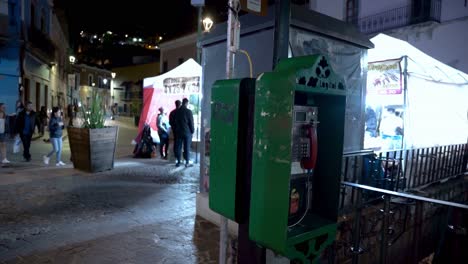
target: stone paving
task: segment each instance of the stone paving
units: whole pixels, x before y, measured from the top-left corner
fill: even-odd
[[[195,216],[195,195],[198,190],[199,174],[199,167],[183,168],[176,168],[172,162],[156,159],[137,159],[129,158],[129,153],[133,147],[129,144],[136,132],[135,127],[119,124],[120,129],[118,151],[122,154],[116,161],[114,170],[95,174],[90,174],[74,170],[71,165],[64,167],[44,166],[37,157],[32,163],[15,162],[9,168],[0,168],[0,263],[60,263],[217,263],[218,247],[218,229],[206,221]],[[38,144],[32,149],[37,156],[44,151],[44,147]]]
[[[52,177],[14,184],[0,184],[0,263],[216,263],[218,229],[201,219],[195,218],[195,195],[198,189],[198,165],[191,168],[177,168],[170,162],[154,160],[128,160],[129,165],[116,168],[112,171],[95,174],[77,173],[73,175]]]

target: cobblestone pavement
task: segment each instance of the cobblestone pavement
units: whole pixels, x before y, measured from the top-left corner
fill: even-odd
[[[173,163],[155,159],[147,160],[126,159],[117,161],[117,167],[112,171],[95,174],[80,173],[70,168],[57,169],[53,168],[25,169],[9,176],[23,180],[0,183],[0,263],[138,263],[216,263],[218,230],[202,219],[195,218],[195,196],[198,189],[199,167],[183,168],[176,168]]]

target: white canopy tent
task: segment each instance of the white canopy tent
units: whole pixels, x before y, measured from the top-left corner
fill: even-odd
[[[144,124],[150,124],[152,134],[156,135],[157,128],[156,119],[160,107],[164,108],[168,113],[175,108],[174,102],[177,100],[189,99],[189,107],[192,111],[194,116],[194,121],[195,131],[193,141],[199,141],[200,125],[200,112],[201,88],[200,81],[201,83],[202,68],[194,59],[189,59],[170,71],[160,75],[143,79],[143,107],[140,119],[139,128],[140,133],[143,129]]]
[[[403,148],[414,148],[466,143],[468,138],[468,75],[447,65],[433,58],[406,42],[383,34],[380,34],[370,40],[375,44],[375,48],[368,51],[368,59],[369,63],[399,59],[403,78],[401,82],[403,89],[399,99],[395,100],[398,96],[394,95],[368,95],[366,104],[370,105],[387,101],[387,105],[391,105],[396,101],[403,101],[404,113],[404,125]]]

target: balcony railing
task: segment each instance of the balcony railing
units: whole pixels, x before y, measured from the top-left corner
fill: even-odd
[[[35,28],[29,28],[28,32],[29,40],[29,41],[33,47],[39,50],[47,56],[48,56],[51,61],[55,58],[55,50],[56,50],[55,46],[52,41],[47,35],[47,34]]]
[[[0,14],[0,37],[7,37],[9,34],[9,20],[8,15],[4,14]]]
[[[430,21],[440,22],[441,12],[441,0],[431,0],[429,1],[422,1],[421,6],[410,5],[398,8],[377,14],[355,20],[354,23],[362,33],[370,34],[380,32],[397,28]]]
[[[141,91],[128,91],[130,92],[121,91],[120,93],[119,91],[119,96],[120,100],[125,101],[141,100],[143,97],[143,92]]]

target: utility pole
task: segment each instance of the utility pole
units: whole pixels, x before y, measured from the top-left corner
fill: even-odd
[[[201,46],[201,42],[200,44],[202,33],[202,6],[198,6],[197,9],[198,9],[197,26],[197,56],[196,58],[198,63],[201,64],[201,52],[202,54]]]
[[[196,51],[196,59],[197,63],[201,65],[201,44],[200,44],[202,33],[202,15],[203,7],[205,4],[205,0],[191,0],[191,2],[192,6],[196,7],[198,12],[197,23],[197,30]],[[201,137],[201,132],[199,126],[197,126],[197,131],[195,131],[196,134],[198,138],[195,142],[195,163],[197,164],[199,160],[199,148]],[[200,101],[200,93],[197,98],[197,108],[200,109],[201,102]],[[197,113],[198,118],[201,118],[200,117],[199,113],[201,112]],[[201,80],[199,80],[199,84],[201,84]]]
[[[201,53],[202,55],[201,42],[200,44],[202,33],[202,13],[203,7],[204,6],[200,5],[196,8],[198,9],[197,26],[197,55],[196,60],[197,58],[197,63],[201,65],[202,64]],[[195,163],[198,164],[199,158],[199,147],[202,134],[199,130],[198,125],[197,128],[196,134],[198,137],[198,141],[195,142],[195,149],[196,147],[195,156]],[[199,110],[201,105],[200,101],[200,97],[198,95],[197,104]],[[199,80],[200,85],[201,84],[201,80]]]
[[[288,58],[289,38],[290,14],[290,0],[276,0],[275,3],[276,14],[275,19],[274,45],[273,64],[273,69],[276,65],[282,59]]]
[[[239,47],[240,24],[238,18],[238,12],[240,9],[240,5],[239,0],[228,0],[228,12],[227,35],[227,41],[226,64],[226,79],[231,79],[234,77],[235,55]],[[219,264],[226,264],[227,256],[227,251],[229,243],[228,228],[228,219],[222,215],[220,218],[220,231],[219,254]]]

